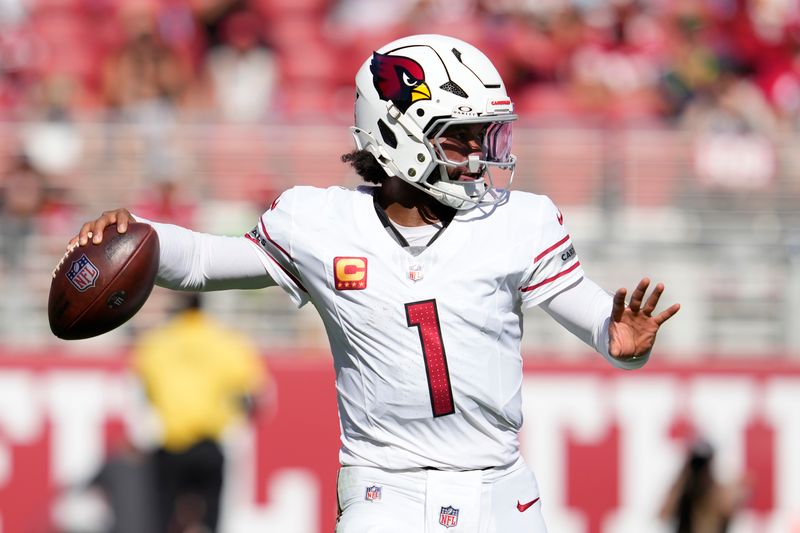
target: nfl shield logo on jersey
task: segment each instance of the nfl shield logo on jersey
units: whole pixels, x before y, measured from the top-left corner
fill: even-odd
[[[67,278],[78,291],[83,292],[94,286],[99,276],[99,271],[95,265],[91,262],[84,253],[80,258],[72,262],[66,273]]]
[[[365,499],[368,501],[377,501],[381,500],[381,495],[382,487],[377,485],[373,486],[366,487],[366,494]]]
[[[421,265],[417,264],[412,264],[414,265],[409,265],[409,269],[408,274],[409,279],[413,281],[420,281],[423,277],[423,270]]]
[[[440,513],[439,523],[447,528],[454,527],[458,524],[458,518],[459,510],[450,506],[447,507],[442,507]]]

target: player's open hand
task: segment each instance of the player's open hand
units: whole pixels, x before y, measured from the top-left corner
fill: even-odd
[[[609,352],[611,356],[621,360],[630,360],[647,354],[654,344],[659,327],[666,321],[678,312],[681,304],[674,304],[657,315],[653,315],[664,288],[664,284],[658,283],[645,301],[645,295],[650,283],[649,278],[643,278],[632,293],[630,302],[626,307],[625,302],[627,292],[626,288],[620,288],[614,295],[609,332]]]
[[[124,208],[119,208],[103,212],[98,218],[83,224],[78,234],[69,241],[69,248],[78,244],[84,246],[90,241],[95,244],[99,244],[102,240],[103,231],[105,227],[112,224],[116,224],[118,233],[126,233],[129,222],[135,222],[135,220],[129,211]]]

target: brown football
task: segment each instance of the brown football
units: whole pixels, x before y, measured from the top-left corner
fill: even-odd
[[[121,325],[137,313],[149,296],[153,288],[159,264],[159,241],[155,230],[148,224],[131,222],[125,234],[119,234],[115,225],[107,226],[104,230],[102,243],[96,245],[91,243],[83,246],[76,246],[68,251],[54,271],[49,293],[48,314],[51,330],[57,337],[69,340],[89,338],[105,333]]]

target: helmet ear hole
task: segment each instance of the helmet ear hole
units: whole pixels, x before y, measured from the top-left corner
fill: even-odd
[[[378,128],[382,138],[386,145],[390,146],[393,150],[397,148],[398,142],[396,136],[386,124],[383,120],[378,120]]]

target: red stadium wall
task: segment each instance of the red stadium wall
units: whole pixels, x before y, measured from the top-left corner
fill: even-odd
[[[800,531],[800,364],[769,360],[678,365],[654,362],[640,372],[621,372],[589,356],[574,364],[529,357],[524,385],[525,428],[521,436],[523,453],[538,475],[545,515],[551,530],[561,533],[620,533],[664,530],[655,517],[667,487],[681,464],[687,438],[699,431],[716,444],[718,473],[724,480],[747,474],[752,488],[750,500],[735,524],[734,532],[790,533]],[[80,484],[98,468],[118,434],[140,425],[142,400],[121,356],[101,360],[54,354],[4,354],[0,358],[0,533],[55,532],[53,517],[65,514],[64,489]],[[269,365],[278,387],[274,408],[263,411],[254,427],[230,439],[231,472],[227,489],[224,533],[258,530],[286,533],[331,533],[335,520],[338,431],[332,369],[328,358],[295,354],[270,354]]]

